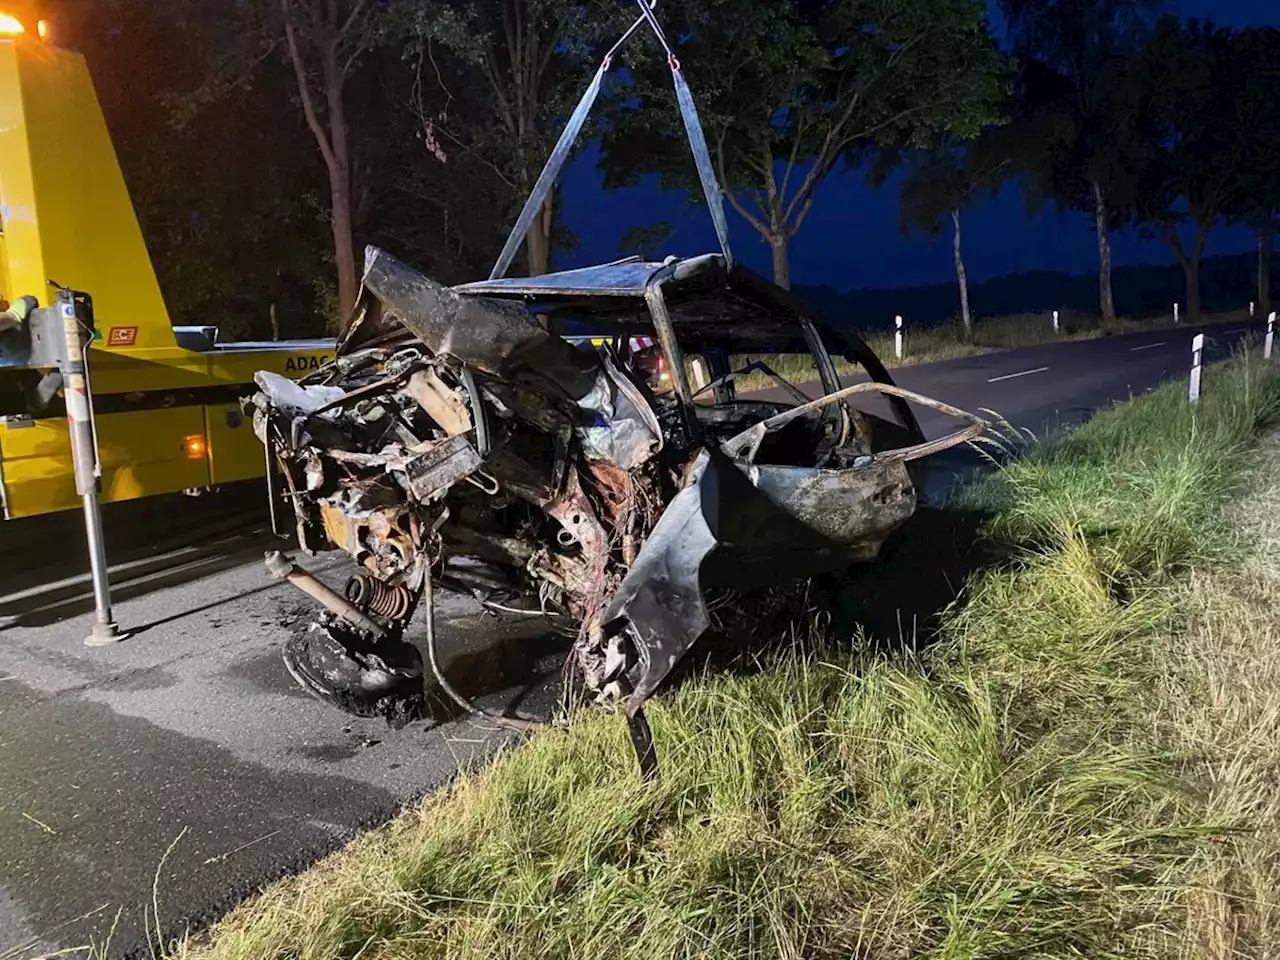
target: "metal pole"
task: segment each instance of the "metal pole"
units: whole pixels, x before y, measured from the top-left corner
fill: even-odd
[[[277,509],[280,497],[276,471],[276,454],[271,422],[268,418],[264,424],[265,471],[266,483],[266,489],[269,508],[271,532],[276,536],[281,536],[277,513]]]
[[[95,603],[96,618],[92,631],[84,641],[87,646],[99,646],[118,642],[129,636],[120,630],[113,617],[103,531],[98,499],[97,454],[90,409],[89,389],[80,323],[76,315],[74,292],[59,287],[57,294],[58,313],[63,325],[63,347],[59,365],[63,376],[65,401],[77,492],[82,499]]]

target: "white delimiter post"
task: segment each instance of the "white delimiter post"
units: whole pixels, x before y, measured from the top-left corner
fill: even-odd
[[[1274,311],[1269,314],[1264,344],[1264,359],[1271,359],[1275,324],[1277,315]]]
[[[1053,310],[1052,317],[1053,329],[1056,334],[1060,331],[1059,318],[1059,310]]]
[[[1173,321],[1176,325],[1179,321],[1179,303],[1175,301],[1173,305]]]
[[[895,317],[895,352],[898,359],[903,359],[903,349],[904,345],[903,338],[903,317],[899,315]]]
[[[1250,300],[1249,307],[1249,315],[1251,319],[1255,317],[1255,302]]]
[[[701,357],[695,357],[692,361],[691,365],[695,391],[700,390],[707,385],[709,379],[706,367]]]
[[[1192,361],[1189,389],[1189,402],[1196,403],[1200,397],[1202,359],[1204,340],[1204,334],[1197,334],[1193,340]]]

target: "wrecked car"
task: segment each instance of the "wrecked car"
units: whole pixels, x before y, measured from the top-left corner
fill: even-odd
[[[642,706],[710,625],[709,604],[719,590],[743,592],[868,561],[917,508],[913,465],[921,458],[978,436],[987,426],[982,419],[894,386],[884,367],[860,338],[822,322],[780,288],[718,254],[659,262],[632,260],[535,277],[495,279],[448,289],[377,248],[368,248],[358,308],[327,366],[297,382],[262,371],[246,408],[278,471],[303,553],[342,549],[362,568],[341,597],[277,554],[269,563],[329,608],[319,622],[285,649],[287,668],[306,690],[346,710],[402,723],[421,713],[425,666],[404,633],[419,603],[427,603],[427,657],[442,689],[474,712],[439,673],[431,607],[437,589],[467,592],[502,610],[516,604],[570,626],[570,665],[596,701],[622,704],[643,751]],[[816,384],[792,384],[759,361],[733,370],[734,356],[800,353],[812,358]],[[926,442],[908,401],[924,404],[960,420],[950,436]],[[777,388],[739,396],[734,382],[757,369]],[[837,376],[833,355],[860,364],[867,376],[846,387]],[[648,345],[659,346],[670,388],[654,391]],[[549,332],[586,325],[596,334],[594,347]]]
[[[363,568],[341,596],[279,553],[267,556],[271,573],[291,580],[327,608],[319,620],[285,646],[285,665],[305,690],[350,712],[404,724],[424,711],[424,664],[405,633],[418,605],[425,605],[425,651],[438,689],[472,714],[482,712],[450,685],[437,660],[434,613],[436,589],[470,593],[491,609],[533,612],[572,637],[567,663],[597,703],[622,704],[644,775],[657,771],[642,706],[710,627],[717,602],[872,559],[917,507],[914,465],[931,454],[976,438],[989,426],[981,418],[899,388],[860,337],[825,324],[782,289],[744,268],[731,254],[724,204],[693,97],[651,3],[636,0],[638,18],[603,57],[518,216],[488,280],[449,289],[376,248],[367,249],[361,295],[327,366],[295,383],[265,371],[255,377],[259,392],[244,402],[296,515],[297,540],[305,554],[341,548]],[[675,97],[721,252],[692,258],[634,259],[527,278],[505,276],[572,150],[618,51],[645,27],[667,54]],[[733,357],[807,354],[817,386],[791,383],[760,360],[733,370]],[[960,420],[951,435],[926,442],[908,400]],[[762,373],[775,389],[739,397],[734,382]],[[866,378],[842,386],[832,356],[860,365]]]

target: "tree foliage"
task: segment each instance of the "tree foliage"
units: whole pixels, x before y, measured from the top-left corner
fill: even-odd
[[[1227,208],[1231,216],[1253,226],[1274,231],[1280,227],[1276,222],[1280,215],[1280,30],[1272,28],[1242,30],[1234,38],[1234,54],[1241,76],[1234,104],[1240,140],[1232,149],[1237,159],[1238,189]]]
[[[638,256],[651,261],[661,259],[663,247],[669,240],[673,231],[673,225],[668,221],[661,221],[648,225],[634,225],[625,230],[619,241],[617,253],[623,257]]]
[[[603,52],[638,13],[629,0],[84,0],[59,9],[59,37],[86,53],[172,316],[179,322],[219,323],[233,337],[317,334],[312,302],[350,297],[359,249],[370,242],[388,247],[447,283],[471,279],[489,269],[508,229]],[[1259,299],[1266,305],[1266,256],[1280,217],[1280,33],[1150,18],[1154,0],[1001,0],[1021,60],[1012,126],[992,127],[1004,112],[1009,68],[989,39],[979,0],[709,0],[657,9],[694,96],[728,200],[771,248],[776,279],[789,283],[788,242],[804,224],[830,171],[877,159],[912,158],[900,199],[901,225],[936,234],[950,219],[963,301],[960,215],[1012,169],[1023,173],[1029,199],[1092,213],[1098,228],[1104,314],[1109,301],[1107,232],[1126,222],[1164,237],[1188,276],[1188,306],[1194,314],[1199,255],[1211,225],[1224,219],[1247,224],[1259,235]],[[629,185],[650,173],[702,200],[665,54],[646,27],[631,40],[588,137],[603,135],[605,186]],[[557,223],[555,194],[527,237],[527,263],[533,273],[548,269],[551,249],[573,241]],[[655,255],[670,232],[667,224],[629,229],[620,252]]]
[[[321,269],[325,238],[322,174],[305,130],[286,97],[255,96],[239,102],[203,97],[208,77],[218,71],[226,37],[223,13],[195,0],[176,0],[158,5],[147,0],[96,0],[58,8],[59,40],[85,54],[171,316],[176,323],[218,324],[231,336],[270,337],[272,315],[283,336],[311,334],[311,279]],[[283,89],[287,78],[278,69],[265,88]]]
[[[353,312],[359,284],[354,234],[355,204],[354,191],[362,188],[353,169],[352,135],[348,117],[348,86],[362,56],[374,46],[381,7],[369,0],[248,0],[250,10],[256,13],[259,6],[270,38],[283,38],[284,51],[295,77],[298,103],[317,144],[328,175],[331,224],[337,280],[337,304],[340,318],[344,320]]]
[[[1236,40],[1237,53],[1247,71],[1237,106],[1243,127],[1244,142],[1240,145],[1238,166],[1239,188],[1227,203],[1225,213],[1230,221],[1246,225],[1255,232],[1258,253],[1257,298],[1261,314],[1265,317],[1271,310],[1270,281],[1270,257],[1273,238],[1280,229],[1280,30],[1265,28],[1241,31]]]
[[[444,149],[430,120],[446,109],[447,93],[402,55],[405,40],[392,29],[392,8],[384,3],[335,7],[357,17],[339,42],[324,43],[330,10],[272,0],[230,0],[212,7],[206,0],[178,0],[161,6],[142,0],[91,0],[82,10],[115,9],[115,26],[96,15],[84,31],[93,45],[91,64],[101,87],[119,74],[125,87],[113,128],[172,311],[182,318],[195,289],[187,276],[181,286],[164,282],[179,266],[223,290],[219,315],[230,332],[246,329],[243,316],[252,312],[253,335],[265,335],[272,316],[285,333],[315,334],[341,320],[341,276],[358,285],[359,252],[367,242],[387,246],[446,282],[472,279],[493,260],[507,203],[489,168],[461,150]],[[290,52],[285,14],[298,18],[321,15],[320,26],[299,19],[293,28],[300,61]],[[129,44],[114,43],[122,29],[131,34]],[[339,269],[348,236],[349,267]],[[293,313],[269,307],[283,298]],[[186,214],[206,207],[210,215],[197,219]]]
[[[479,0],[441,3],[434,0],[398,0],[396,26],[407,37],[406,52],[418,71],[443,94],[443,109],[431,116],[420,117],[447,150],[467,156],[491,172],[505,197],[506,222],[513,222],[551,152],[563,124],[593,73],[598,47],[618,34],[631,8],[609,0]],[[548,271],[552,247],[573,242],[556,222],[556,199],[553,191],[526,236],[526,265],[532,275]]]
[[[824,178],[842,162],[859,160],[870,143],[923,147],[943,134],[969,138],[998,118],[1006,82],[1005,65],[987,32],[982,2],[971,0],[708,0],[663,11],[667,34],[694,93],[721,184],[732,206],[771,247],[775,281],[789,286],[788,243],[805,221]],[[664,58],[649,52],[630,56],[632,82],[617,93],[603,157],[607,186],[634,184],[642,174],[657,171],[667,186],[691,187],[694,173]]]
[[[1162,19],[1145,49],[1133,59],[1117,94],[1125,108],[1119,115],[1127,131],[1125,159],[1134,182],[1128,200],[1129,215],[1139,226],[1161,236],[1186,274],[1188,314],[1194,318],[1200,315],[1199,266],[1208,232],[1222,216],[1249,211],[1260,217],[1275,196],[1265,171],[1275,162],[1270,153],[1280,139],[1280,99],[1270,38],[1252,31],[1235,31],[1204,21],[1169,18]]]
[[[900,229],[917,231],[936,237],[953,211],[962,212],[972,205],[991,197],[1021,164],[1025,146],[1008,127],[996,127],[969,141],[948,140],[936,149],[916,152],[911,156],[900,191],[899,204]]]
[[[1115,89],[1131,57],[1144,45],[1160,0],[999,0],[1014,39],[1014,49],[1022,64],[1017,87],[1018,110],[1015,131],[1032,149],[1025,152],[1024,181],[1029,208],[1052,200],[1059,210],[1077,210],[1093,217],[1099,251],[1100,310],[1105,320],[1114,319],[1109,232],[1123,220],[1112,194],[1132,192],[1124,148],[1117,140],[1127,132],[1116,120]]]
[[[1026,145],[1011,127],[993,127],[968,143],[947,139],[934,150],[916,152],[912,156],[899,193],[899,220],[902,231],[917,230],[931,236],[939,235],[945,222],[951,222],[953,237],[953,254],[959,288],[962,324],[968,329],[972,323],[967,279],[962,256],[961,233],[961,214],[970,206],[994,195],[1001,185],[1021,163]]]

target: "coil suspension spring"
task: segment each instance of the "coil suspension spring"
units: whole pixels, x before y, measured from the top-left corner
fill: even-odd
[[[402,584],[391,585],[362,573],[351,578],[346,585],[346,599],[358,608],[394,620],[402,619],[407,615],[412,605],[412,597],[407,587]]]

